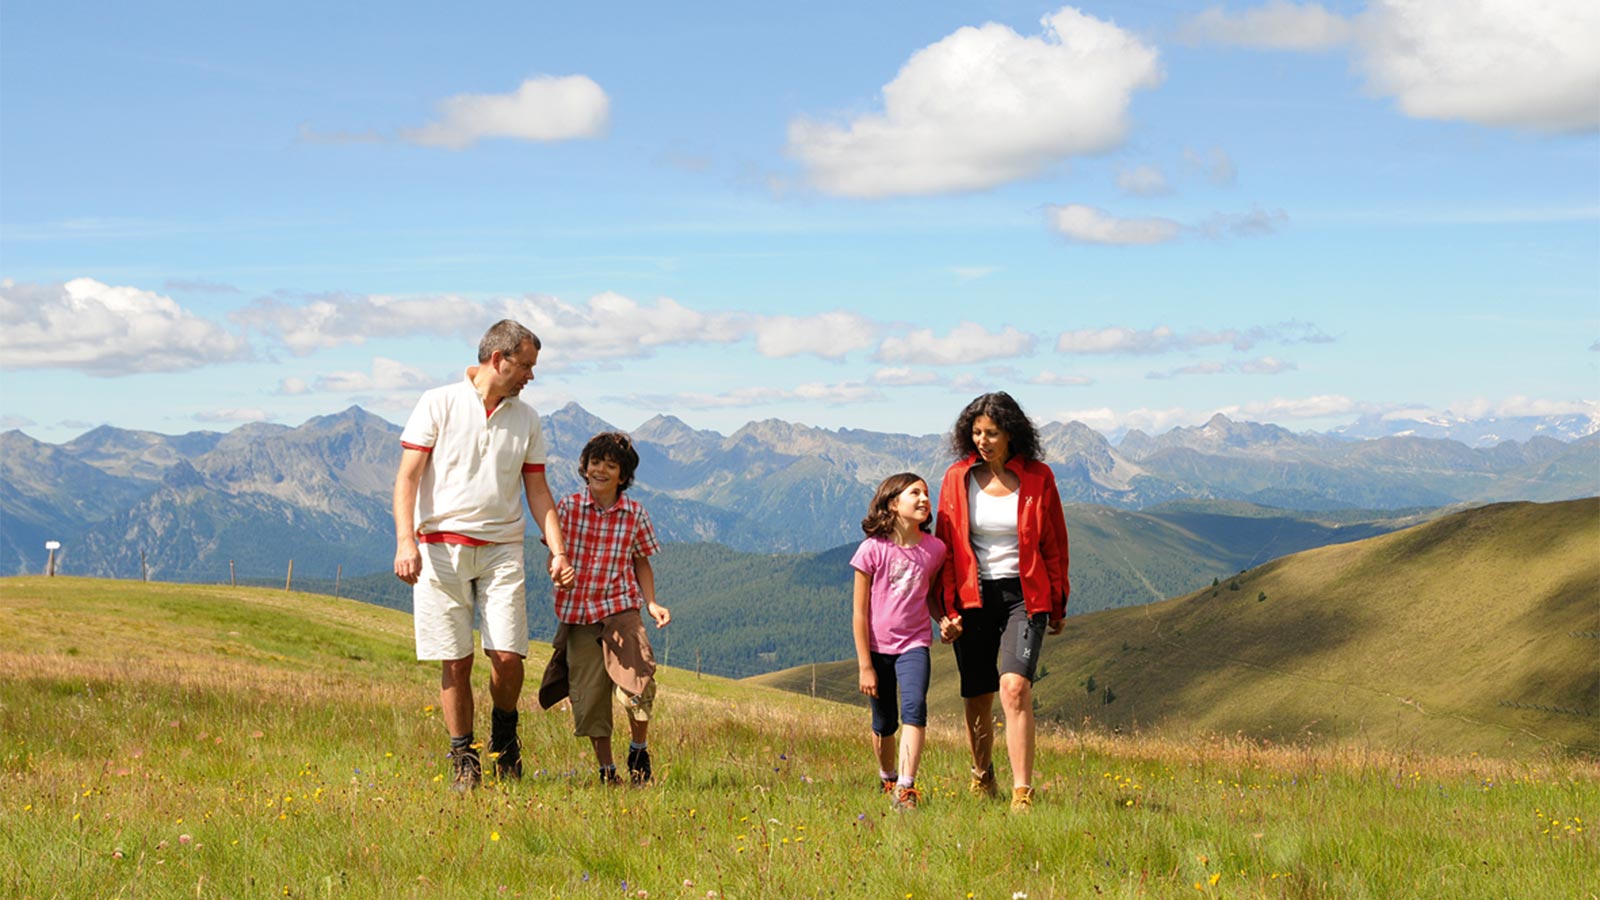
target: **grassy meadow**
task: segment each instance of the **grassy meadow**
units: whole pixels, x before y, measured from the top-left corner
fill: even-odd
[[[646,790],[596,786],[587,746],[571,736],[568,713],[522,710],[528,777],[459,797],[448,790],[435,667],[412,659],[409,616],[348,601],[272,590],[54,578],[0,580],[0,896],[20,898],[408,898],[503,897],[797,898],[802,897],[971,898],[1133,897],[1472,898],[1600,896],[1600,767],[1583,755],[1532,752],[1516,760],[1384,750],[1358,742],[1307,746],[1225,738],[1183,740],[1054,727],[1040,738],[1038,805],[1030,817],[966,795],[963,741],[952,720],[934,722],[921,780],[926,807],[898,815],[876,791],[864,708],[665,669],[652,742],[659,784]],[[536,644],[529,662],[533,682],[549,651]],[[480,690],[479,735],[488,729]]]

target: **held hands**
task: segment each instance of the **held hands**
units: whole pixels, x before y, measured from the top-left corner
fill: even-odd
[[[960,637],[963,631],[961,615],[940,617],[938,624],[941,642],[948,644]]]
[[[873,698],[878,698],[876,671],[868,664],[859,669],[859,692]]]
[[[668,608],[652,601],[647,602],[646,611],[650,617],[654,619],[657,628],[662,628],[669,624],[671,620],[671,614]]]
[[[398,545],[394,563],[394,573],[400,580],[409,585],[415,585],[419,578],[421,569],[421,558],[419,550],[414,541],[403,541]]]
[[[1064,629],[1064,617],[1058,617],[1050,618],[1047,627],[1047,633],[1050,635],[1058,635],[1062,633]]]
[[[553,584],[560,589],[570,589],[575,585],[576,573],[565,554],[554,554],[549,558],[548,569]]]

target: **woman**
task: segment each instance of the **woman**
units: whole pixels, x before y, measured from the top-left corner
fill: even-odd
[[[949,438],[957,462],[946,471],[941,487],[935,533],[950,549],[938,586],[945,614],[938,619],[942,641],[954,644],[973,764],[970,788],[974,794],[995,796],[992,714],[995,695],[999,693],[1007,725],[1006,740],[1013,781],[1011,808],[1024,813],[1031,808],[1035,729],[1031,694],[1043,635],[1062,632],[1068,593],[1068,540],[1063,511],[1053,473],[1043,462],[1036,429],[1013,398],[1002,391],[976,397],[960,414]]]

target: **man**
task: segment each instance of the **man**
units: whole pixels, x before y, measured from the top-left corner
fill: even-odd
[[[491,666],[492,731],[489,747],[499,778],[520,778],[522,770],[516,716],[528,645],[523,562],[523,497],[552,552],[549,571],[555,584],[568,587],[574,580],[544,470],[546,452],[539,415],[517,395],[532,379],[541,344],[531,331],[513,320],[500,320],[487,331],[479,344],[478,365],[467,368],[464,381],[425,392],[402,431],[402,453],[393,496],[397,546],[393,572],[414,589],[414,624],[418,659],[442,661],[440,703],[450,736],[454,789],[466,792],[480,784],[482,767],[473,736],[474,710],[471,680],[475,623]]]

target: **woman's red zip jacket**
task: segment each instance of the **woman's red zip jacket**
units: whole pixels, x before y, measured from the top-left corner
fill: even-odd
[[[1070,590],[1068,538],[1062,505],[1053,473],[1045,463],[1013,456],[1005,466],[1019,478],[1018,507],[1019,567],[1024,604],[1028,613],[1048,613],[1051,619],[1063,618]],[[947,616],[959,615],[960,610],[981,607],[978,564],[970,539],[970,518],[966,480],[969,470],[980,461],[976,454],[951,466],[944,475],[940,490],[935,535],[945,542],[950,552],[939,574],[939,592]]]

